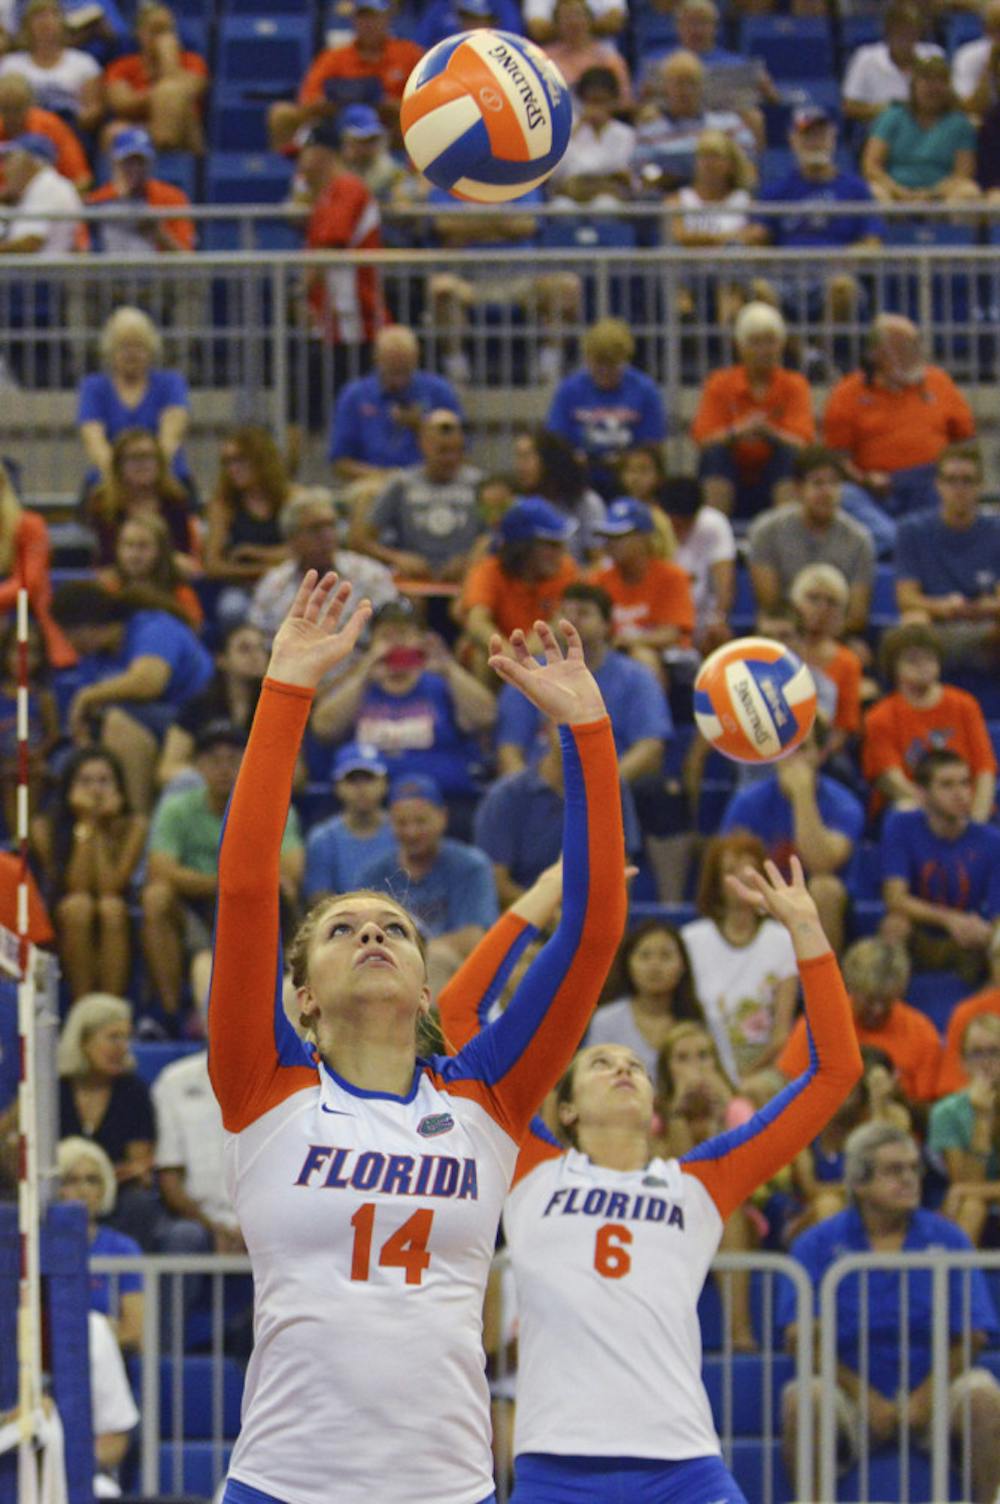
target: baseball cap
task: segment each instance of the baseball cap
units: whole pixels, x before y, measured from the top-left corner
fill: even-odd
[[[492,16],[496,13],[495,8],[491,0],[455,0],[455,10],[457,14],[464,14],[482,17]]]
[[[387,775],[387,765],[382,759],[377,748],[368,743],[352,742],[341,748],[333,760],[331,771],[331,780],[336,781],[354,772],[365,772],[377,777]]]
[[[541,497],[528,497],[514,503],[505,514],[499,524],[500,541],[504,544],[537,540],[559,542],[566,541],[576,531],[577,523]]]
[[[220,745],[228,745],[241,749],[245,748],[247,739],[246,733],[230,721],[221,718],[209,721],[196,733],[194,747],[196,755]]]
[[[815,104],[807,104],[795,110],[792,116],[792,130],[797,131],[802,131],[810,129],[820,124],[835,124],[835,117],[828,109],[823,106]]]
[[[44,160],[54,166],[57,156],[57,150],[54,141],[40,132],[26,132],[7,142],[0,143],[0,153],[5,154],[22,151]]]
[[[371,106],[363,104],[349,105],[339,113],[336,122],[342,137],[349,137],[357,139],[364,139],[383,134],[383,126],[376,111]]]
[[[415,774],[395,780],[390,790],[389,801],[390,806],[405,800],[421,799],[440,807],[444,805],[444,798],[438,782],[429,775]]]
[[[613,501],[608,507],[605,518],[593,528],[596,533],[607,536],[621,536],[630,532],[651,533],[654,529],[653,519],[648,507],[638,499],[627,496],[621,496]]]
[[[113,161],[119,161],[131,156],[142,156],[151,161],[156,157],[155,148],[147,131],[141,128],[130,128],[120,132],[115,138],[111,147],[110,154]]]

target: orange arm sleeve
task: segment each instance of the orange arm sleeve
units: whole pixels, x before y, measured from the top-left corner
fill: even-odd
[[[759,1187],[809,1145],[859,1080],[863,1069],[849,1001],[835,957],[830,953],[800,964],[810,1037],[809,1068],[742,1126],[714,1137],[682,1157],[683,1170],[702,1181],[724,1220]]]
[[[296,1091],[316,1085],[317,1076],[308,1051],[285,1017],[282,1001],[282,965],[279,920],[279,854],[287,817],[297,756],[313,698],[311,691],[265,679],[247,746],[226,817],[220,851],[216,929],[208,1021],[210,1078],[228,1131],[239,1131]]]
[[[486,1021],[486,1016],[520,950],[522,937],[529,940],[536,931],[523,920],[508,911],[491,927],[439,994],[437,1005],[448,1054],[456,1054],[479,1033]]]

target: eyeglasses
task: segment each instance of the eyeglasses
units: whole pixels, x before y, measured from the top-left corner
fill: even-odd
[[[937,479],[939,484],[958,485],[970,487],[977,485],[980,479],[979,474],[959,474],[943,472],[938,474]]]
[[[874,1167],[874,1174],[886,1179],[899,1179],[910,1176],[919,1177],[921,1170],[920,1161],[907,1161],[905,1162],[894,1162],[879,1164]]]
[[[71,1174],[64,1177],[62,1181],[62,1186],[89,1185],[103,1186],[103,1180],[99,1173],[91,1173]]]

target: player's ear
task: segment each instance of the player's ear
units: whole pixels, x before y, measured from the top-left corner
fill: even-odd
[[[314,1027],[318,1010],[312,990],[307,984],[295,988],[295,998],[300,1028],[306,1030]]]
[[[564,1127],[569,1128],[576,1122],[578,1115],[577,1109],[573,1103],[569,1101],[565,1101],[558,1104],[558,1115],[560,1124]]]
[[[432,1003],[432,996],[430,987],[425,983],[421,988],[418,1003],[418,1015],[422,1018],[426,1018],[430,1014]]]

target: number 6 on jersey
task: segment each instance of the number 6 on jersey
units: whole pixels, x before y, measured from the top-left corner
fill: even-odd
[[[594,1256],[594,1268],[603,1278],[618,1279],[628,1274],[631,1268],[631,1256],[627,1250],[633,1240],[632,1232],[622,1224],[605,1224],[597,1229]]]

